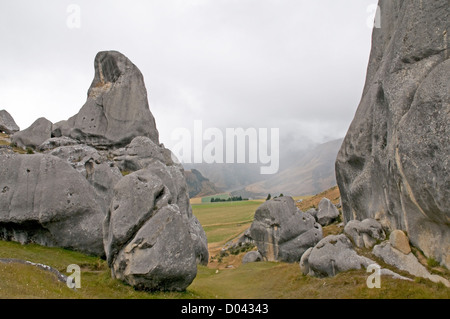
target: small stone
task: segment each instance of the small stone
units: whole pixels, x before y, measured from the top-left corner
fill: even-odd
[[[394,230],[390,235],[389,239],[392,247],[395,248],[405,254],[409,254],[411,251],[411,247],[410,247],[408,238],[404,232],[400,230]]]

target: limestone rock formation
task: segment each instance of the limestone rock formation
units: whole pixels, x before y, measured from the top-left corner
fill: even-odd
[[[336,160],[336,176],[342,199],[344,221],[371,218],[377,219],[388,230],[400,229],[407,232],[411,243],[422,250],[426,256],[431,257],[450,268],[450,178],[449,174],[450,134],[450,86],[450,63],[448,49],[448,22],[449,8],[447,0],[425,1],[396,1],[380,0],[381,27],[373,29],[372,48],[362,98]]]
[[[341,234],[342,235],[331,235],[324,238],[315,246],[307,251],[302,257],[300,263],[300,267],[303,273],[308,275],[321,277],[326,276],[334,276],[338,273],[352,269],[361,269],[362,267],[367,268],[368,265],[375,263],[368,258],[358,255],[354,249],[350,240],[345,235]]]
[[[68,120],[54,124],[42,118],[38,120],[28,129],[15,133],[11,140],[21,146],[29,146],[44,154],[28,155],[16,155],[10,146],[0,149],[0,238],[22,242],[35,242],[42,245],[66,247],[101,256],[106,256],[113,276],[125,281],[137,289],[156,290],[184,290],[196,276],[197,263],[207,264],[209,259],[206,234],[196,217],[192,214],[183,167],[174,161],[172,153],[159,142],[155,122],[148,106],[147,95],[141,72],[126,57],[116,51],[98,52],[95,61],[95,77],[89,90],[87,102],[76,115]]]
[[[394,231],[390,233],[389,241],[392,247],[402,252],[402,253],[407,255],[411,252],[411,248],[409,244],[409,240],[405,233],[403,231],[399,230],[394,230]]]
[[[344,233],[348,235],[353,241],[356,246],[359,247],[371,248],[379,241],[385,240],[386,236],[384,232],[380,223],[373,219],[368,218],[362,221],[356,220],[352,220],[347,223],[344,228]]]
[[[115,195],[112,201],[110,210],[105,221],[104,230],[105,249],[109,265],[112,269],[113,276],[125,280],[130,284],[138,288],[153,290],[162,288],[166,290],[184,290],[194,279],[197,271],[194,244],[189,232],[189,222],[187,212],[177,205],[177,193],[167,185],[167,181],[170,177],[167,172],[154,167],[150,167],[133,173],[124,177],[115,187]]]
[[[292,197],[284,196],[268,201],[259,206],[255,213],[254,220],[250,229],[250,236],[254,240],[258,250],[264,258],[270,261],[275,261],[298,262],[302,254],[310,247],[314,246],[322,237],[322,229],[320,225],[316,223],[313,217],[298,210]]]
[[[11,141],[21,147],[27,147],[36,148],[40,145],[45,141],[51,137],[52,126],[53,124],[48,120],[44,118],[38,118],[32,125],[26,129],[22,131],[17,132],[11,137]]]
[[[424,266],[417,259],[412,252],[406,254],[397,249],[392,246],[390,242],[386,241],[376,246],[373,249],[373,254],[381,259],[388,264],[393,266],[401,270],[404,270],[417,277],[421,277],[426,278],[434,282],[442,282],[445,286],[450,287],[450,282],[444,278],[438,275],[434,275],[430,274]]]
[[[0,133],[3,132],[7,134],[12,134],[20,130],[18,126],[15,122],[12,116],[5,110],[0,110]]]
[[[124,55],[115,51],[104,51],[98,53],[95,59],[95,77],[88,91],[87,101],[78,113],[66,121],[59,122],[54,125],[52,135],[55,137],[66,136],[95,147],[121,147],[129,144],[134,137],[141,136],[148,137],[158,145],[159,139],[154,118],[150,111],[147,98],[147,93],[142,75],[138,68]]]
[[[263,260],[263,258],[261,254],[257,251],[251,251],[247,253],[243,256],[242,263],[243,264],[254,262],[258,262]]]
[[[23,243],[35,242],[42,245],[63,247],[101,256],[104,255],[102,240],[102,222],[104,218],[104,213],[98,203],[99,199],[90,183],[67,163],[57,157],[42,154],[28,155],[7,154],[0,157],[0,238],[17,241]]]
[[[324,198],[319,202],[317,214],[315,217],[320,225],[325,226],[330,224],[336,220],[339,216],[339,212],[335,205],[328,199]]]
[[[305,275],[320,277],[336,276],[338,273],[354,269],[368,268],[368,266],[373,265],[378,266],[380,275],[385,275],[397,279],[412,281],[411,279],[400,275],[386,268],[382,268],[374,261],[366,257],[358,255],[354,249],[350,239],[343,234],[338,235],[330,235],[324,238],[315,246],[308,249],[302,256],[299,264],[301,272]]]

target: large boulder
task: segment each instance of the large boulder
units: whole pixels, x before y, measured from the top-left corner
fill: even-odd
[[[116,165],[123,171],[136,171],[145,168],[149,165],[156,160],[161,162],[165,162],[164,149],[161,145],[158,145],[149,138],[144,136],[140,136],[133,139],[128,145],[123,148],[118,149],[113,152],[115,165]]]
[[[326,226],[330,224],[336,220],[339,216],[339,212],[335,205],[328,199],[326,198],[321,198],[323,199],[319,202],[318,209],[316,216],[315,216],[319,224],[323,226]]]
[[[373,254],[381,259],[388,264],[393,266],[401,270],[406,271],[411,274],[417,277],[421,277],[426,278],[434,282],[442,282],[445,286],[450,287],[450,282],[444,278],[438,275],[434,275],[429,273],[427,269],[419,262],[415,255],[411,252],[406,254],[403,252],[393,247],[389,241],[386,241],[378,245],[374,246],[373,250]]]
[[[259,206],[255,213],[254,219],[250,229],[250,236],[254,240],[258,250],[264,258],[270,261],[275,261],[298,262],[302,254],[310,247],[314,246],[318,241],[322,239],[322,228],[311,215],[301,212],[296,206],[292,197],[284,196],[268,201]]]
[[[373,29],[372,48],[362,98],[336,160],[336,175],[341,195],[344,220],[374,218],[389,230],[399,229],[406,231],[412,244],[422,250],[426,256],[431,257],[450,268],[450,186],[449,182],[450,124],[449,84],[450,64],[448,52],[448,0],[422,1],[399,1],[379,0],[381,27]]]
[[[300,267],[303,273],[312,276],[320,277],[335,276],[337,273],[353,269],[367,268],[368,265],[376,263],[375,262],[365,257],[358,255],[354,249],[350,240],[343,234],[339,235],[330,235],[322,239],[317,245],[305,252],[300,261]]]
[[[114,277],[124,280],[139,289],[158,290],[184,290],[195,278],[197,270],[196,266],[195,243],[190,234],[189,216],[177,204],[177,193],[173,193],[165,183],[165,176],[158,176],[158,172],[151,168],[146,168],[125,176],[115,187],[115,195],[111,203],[111,207],[104,224],[104,240],[106,255]]]
[[[18,126],[15,122],[12,116],[5,110],[0,110],[0,133],[4,132],[8,134],[12,134],[20,130]]]
[[[257,251],[250,251],[245,254],[242,260],[242,264],[257,262],[262,261],[263,259],[262,255]]]
[[[105,155],[98,152],[95,148],[82,144],[77,144],[71,145],[71,142],[67,140],[60,140],[63,138],[53,138],[40,145],[41,149],[44,145],[51,146],[49,145],[68,144],[54,148],[47,151],[48,154],[52,155],[64,160],[83,176],[93,187],[99,199],[98,201],[102,208],[106,216],[112,199],[114,195],[114,185],[123,177],[118,167],[114,166],[114,161],[108,160]]]
[[[157,144],[159,139],[154,118],[149,109],[146,90],[141,72],[127,57],[117,51],[104,51],[97,54],[94,61],[95,75],[92,83],[88,91],[87,101],[78,113],[66,121],[62,121],[55,124],[52,133],[54,137],[66,136],[96,147],[121,147],[127,145],[134,137],[141,136],[148,137]]]
[[[344,228],[344,232],[352,239],[354,244],[358,247],[372,248],[377,242],[377,241],[383,241],[386,237],[381,225],[378,221],[369,218],[362,221],[356,220],[352,220],[347,223]]]
[[[42,245],[64,247],[99,256],[105,256],[102,241],[102,223],[105,216],[99,204],[99,199],[90,183],[67,163],[57,157],[42,154],[28,155],[5,154],[0,157],[0,237],[4,239],[18,241],[22,243],[34,242]]]
[[[22,131],[17,132],[11,137],[11,141],[21,147],[27,147],[36,148],[40,145],[45,141],[51,137],[52,127],[53,123],[45,118],[41,117],[34,122],[31,126],[26,129]]]

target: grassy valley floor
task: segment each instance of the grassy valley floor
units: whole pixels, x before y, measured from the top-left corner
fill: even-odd
[[[244,201],[240,202],[228,202],[193,204],[193,211],[205,229],[208,239],[211,261],[207,266],[199,266],[197,277],[185,292],[159,292],[153,293],[135,290],[131,287],[117,280],[111,278],[109,268],[104,260],[65,249],[44,247],[33,244],[23,245],[13,242],[0,241],[0,258],[15,258],[48,265],[68,276],[67,265],[76,264],[81,267],[81,288],[76,290],[68,288],[65,283],[58,281],[55,275],[33,266],[15,263],[8,264],[0,263],[0,298],[67,298],[108,299],[112,298],[123,299],[203,299],[230,298],[234,299],[261,298],[273,299],[280,298],[308,299],[315,298],[427,298],[450,299],[450,289],[441,284],[435,284],[428,280],[416,278],[413,282],[397,280],[385,276],[381,276],[381,288],[367,288],[366,281],[369,275],[365,270],[348,271],[331,278],[315,278],[302,275],[298,264],[267,262],[240,264],[245,252],[221,255],[221,249],[229,242],[236,239],[250,226],[255,210],[263,201]],[[329,233],[337,233],[343,230],[334,224],[323,229]],[[306,197],[301,204],[315,205],[315,201],[308,202]],[[448,270],[444,270],[444,275],[448,278]],[[361,254],[370,254],[361,250]]]

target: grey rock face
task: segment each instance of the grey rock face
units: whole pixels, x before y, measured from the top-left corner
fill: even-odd
[[[263,260],[263,258],[261,254],[257,251],[251,251],[247,253],[243,256],[242,263],[243,264],[254,262],[258,262]]]
[[[300,267],[303,273],[308,275],[320,277],[329,276],[335,276],[337,273],[353,269],[367,268],[368,265],[376,263],[375,262],[365,257],[359,256],[355,251],[350,240],[345,235],[341,234],[342,235],[331,235],[324,238],[315,246],[307,251],[302,257],[300,263]]]
[[[352,220],[347,223],[344,228],[344,232],[353,240],[354,244],[358,247],[372,248],[376,243],[377,241],[381,241],[386,238],[385,234],[380,223],[373,219],[366,219],[362,221]]]
[[[322,237],[322,229],[320,225],[316,223],[313,217],[298,210],[292,198],[287,196],[267,201],[256,210],[254,220],[250,229],[250,234],[263,257],[270,261],[276,260],[290,262],[298,262],[302,254],[310,247],[314,246]]]
[[[339,212],[337,208],[335,206],[329,199],[325,198],[323,198],[319,203],[316,217],[319,224],[323,226],[329,225],[330,224],[336,220],[339,216]]]
[[[342,198],[344,220],[372,218],[379,220],[388,230],[400,229],[406,231],[412,244],[422,250],[426,256],[434,258],[444,265],[450,268],[450,186],[449,182],[450,126],[449,82],[450,64],[448,52],[448,4],[447,0],[425,1],[394,1],[380,0],[381,28],[374,28],[372,39],[372,48],[363,96],[336,160],[336,175]]]
[[[21,147],[27,147],[36,148],[40,145],[45,141],[51,137],[52,126],[53,124],[48,120],[44,118],[38,118],[32,125],[26,129],[22,131],[17,132],[11,137],[11,141]]]
[[[46,152],[49,154],[64,160],[83,176],[93,187],[97,195],[99,203],[105,215],[106,215],[109,209],[110,203],[114,194],[114,186],[122,177],[120,170],[110,161],[103,155],[98,152],[95,148],[82,144],[69,145],[72,143],[66,140],[60,140],[63,138],[52,138],[40,146],[57,144],[60,142],[63,144],[69,144],[66,146],[61,146]]]
[[[94,191],[90,184],[68,164],[54,156],[38,154],[34,155],[21,155],[12,154],[0,156],[0,238],[17,241],[24,243],[32,242],[48,246],[55,246],[69,248],[91,254],[102,256],[104,252],[102,241],[102,223],[104,215]]]
[[[20,130],[20,129],[15,122],[12,116],[5,110],[0,110],[0,132],[4,132],[7,134],[12,134]]]
[[[124,281],[138,289],[152,290],[181,291],[187,288],[196,276],[197,268],[193,242],[187,229],[185,220],[176,205],[168,205],[156,211],[152,217],[144,223],[131,240],[119,251],[112,264],[112,275]]]
[[[310,214],[317,222],[317,210],[315,208],[311,208],[307,211],[305,212],[308,214]]]
[[[165,176],[157,176],[160,171],[151,168],[138,171],[124,177],[115,187],[115,195],[111,203],[111,207],[104,224],[104,242],[107,259],[114,276],[124,280],[135,287],[143,289],[184,290],[196,276],[196,264],[195,243],[190,233],[189,216],[176,205],[177,200],[176,196],[164,182]]]
[[[382,259],[387,263],[401,270],[406,271],[415,276],[429,279],[434,282],[441,282],[448,287],[450,287],[450,282],[441,276],[435,275],[430,274],[427,270],[417,259],[412,252],[405,254],[399,250],[393,248],[389,242],[385,241],[379,245],[376,245],[373,249],[373,254],[378,257]]]
[[[42,144],[37,147],[37,151],[42,152],[46,152],[54,149],[61,146],[70,146],[79,144],[79,142],[67,137],[60,137],[56,138],[51,138],[43,142]]]
[[[165,159],[163,151],[165,149],[159,145],[155,144],[149,137],[140,136],[135,138],[125,147],[117,150],[113,152],[114,156],[114,160],[116,164],[121,170],[126,171],[136,171],[148,167],[153,161],[157,160],[161,162],[165,162]]]
[[[130,143],[133,138],[139,136],[144,136],[148,137],[157,144],[159,139],[154,118],[149,109],[146,90],[141,72],[127,57],[117,51],[105,51],[98,53],[95,59],[95,77],[88,91],[87,101],[78,113],[66,121],[56,123],[52,133],[54,137],[66,136],[87,144],[98,147],[121,147]]]
[[[392,247],[400,251],[405,254],[409,254],[411,251],[411,247],[410,247],[408,238],[404,232],[400,230],[394,230],[394,231],[390,233],[389,240],[390,243]]]

